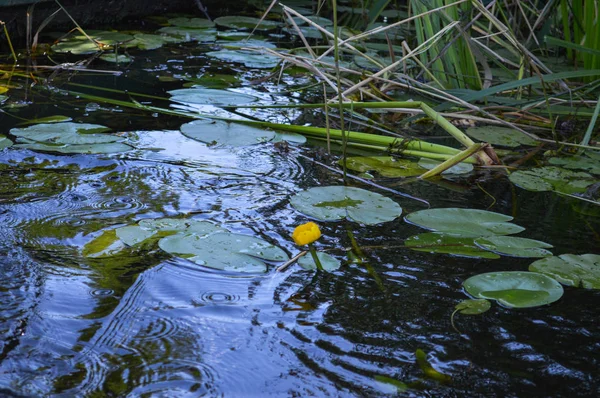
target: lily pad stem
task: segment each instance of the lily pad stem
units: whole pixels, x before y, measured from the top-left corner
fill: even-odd
[[[318,257],[315,249],[312,243],[308,245],[309,249],[309,251],[317,268],[317,271],[324,271],[323,267]]]

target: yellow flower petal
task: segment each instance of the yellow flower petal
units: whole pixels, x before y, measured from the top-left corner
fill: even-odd
[[[296,244],[300,246],[306,245],[312,243],[317,240],[321,236],[321,232],[317,224],[313,222],[309,222],[295,228],[292,237]]]

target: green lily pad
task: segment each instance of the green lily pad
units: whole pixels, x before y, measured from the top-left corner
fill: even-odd
[[[505,236],[490,236],[488,237],[482,237],[474,240],[475,244],[480,247],[498,254],[515,257],[545,257],[552,256],[551,252],[544,249],[548,248],[552,248],[553,246],[544,242],[525,238]]]
[[[181,132],[187,137],[199,141],[212,145],[219,144],[233,146],[244,146],[251,145],[272,140],[276,134],[272,131],[236,123],[230,123],[222,121],[202,120],[195,120],[185,124],[180,127]]]
[[[256,101],[256,97],[250,95],[224,90],[201,88],[197,87],[195,88],[190,88],[173,90],[168,92],[172,96],[171,100],[181,103],[188,104],[210,105],[217,106],[238,105],[247,104]]]
[[[467,174],[473,171],[474,169],[473,165],[468,163],[459,163],[441,173],[443,175],[447,175],[452,174],[454,175]],[[419,166],[423,168],[428,170],[432,169],[442,163],[442,162],[430,159],[421,158],[418,163]]]
[[[600,160],[591,158],[586,156],[572,156],[570,157],[554,157],[549,160],[549,163],[554,165],[561,166],[568,169],[575,169],[584,170],[590,173],[595,174],[600,174]]]
[[[316,252],[318,258],[322,266],[324,271],[330,272],[339,269],[341,266],[341,262],[334,257],[326,253],[322,252]],[[312,256],[308,253],[299,259],[298,263],[303,269],[308,270],[315,270],[317,269],[316,265]]]
[[[598,180],[591,175],[583,172],[576,172],[557,167],[548,166],[526,170],[519,170],[512,173],[509,177],[510,181],[521,188],[531,191],[555,191],[567,194],[581,193],[585,192],[587,187],[598,181]]]
[[[70,117],[61,115],[54,115],[52,116],[42,117],[40,118],[30,119],[19,124],[20,125],[38,124],[45,123],[53,123],[68,122],[72,120]]]
[[[115,63],[131,63],[133,60],[133,58],[127,55],[122,54],[107,53],[103,54],[98,58],[106,62]]]
[[[481,314],[487,311],[491,308],[491,304],[489,300],[485,299],[468,299],[462,301],[454,307],[456,310],[463,314],[472,315],[476,315]]]
[[[259,18],[240,16],[224,16],[215,19],[214,22],[218,25],[222,27],[239,30],[251,30],[256,28],[256,30],[272,30],[278,28],[281,24],[277,22],[268,20],[262,20],[261,22]]]
[[[225,50],[207,52],[206,55],[220,60],[226,62],[240,63],[249,68],[266,69],[270,69],[276,67],[282,59],[275,56],[257,51],[235,50]]]
[[[179,17],[177,18],[172,18],[168,20],[169,24],[180,27],[186,28],[203,29],[215,27],[215,23],[207,19],[199,18],[195,18]]]
[[[25,143],[16,144],[14,147],[28,149],[40,152],[53,152],[67,154],[106,154],[127,152],[133,149],[131,146],[121,142],[114,142],[94,144],[66,145],[56,145],[33,142]]]
[[[13,145],[13,142],[5,136],[0,134],[0,149],[3,149],[9,147]]]
[[[67,40],[65,41],[61,41],[51,46],[52,51],[59,53],[71,53],[76,55],[93,54],[102,50],[96,43],[88,40]]]
[[[500,258],[499,255],[483,249],[477,246],[473,240],[476,238],[439,232],[429,232],[409,237],[405,241],[405,246],[417,251],[433,253],[440,253],[466,257],[494,259]]]
[[[519,131],[505,127],[489,126],[484,126],[480,127],[472,127],[466,130],[467,135],[480,141],[489,143],[494,145],[510,147],[517,147],[521,145],[535,146],[539,143],[533,139]]]
[[[229,271],[244,272],[266,272],[267,266],[263,260],[270,261],[284,261],[288,259],[287,254],[281,249],[263,240],[250,236],[225,232],[217,232],[204,237],[194,234],[177,234],[162,238],[159,242],[159,247],[163,250],[174,255],[183,256],[189,260],[203,266]]]
[[[159,34],[163,34],[179,39],[179,41],[190,42],[188,41],[208,42],[212,42],[216,40],[216,30],[212,29],[199,29],[179,27],[173,26],[163,27],[156,32]]]
[[[291,198],[290,203],[297,210],[307,215],[323,221],[336,221],[346,218],[366,224],[372,225],[393,220],[401,215],[402,209],[396,202],[379,194],[355,187],[333,186],[311,188],[301,192]]]
[[[551,303],[556,301],[562,297],[564,291],[561,285],[555,280],[545,275],[534,272],[507,271],[505,272],[493,272],[480,274],[467,279],[462,285],[471,296],[484,299],[493,299],[510,308],[526,308],[539,306]]]
[[[73,36],[58,42],[51,47],[54,52],[61,53],[65,53],[69,52],[73,54],[92,54],[102,50],[106,50],[117,45],[125,45],[134,40],[134,36],[118,32],[102,31],[86,31],[88,38],[84,34]],[[90,40],[91,37],[94,41]]]
[[[541,259],[536,261],[529,266],[530,271],[541,273],[553,278],[564,285],[589,289],[600,289],[600,255],[594,254],[575,255],[573,254],[563,254],[563,255]]]
[[[116,230],[109,230],[103,232],[103,233],[85,245],[81,253],[86,257],[95,258],[105,258],[115,256],[127,248],[124,243],[116,236]]]
[[[200,236],[206,235],[213,232],[223,231],[225,230],[209,222],[192,219],[182,219],[162,218],[160,219],[146,219],[142,220],[136,225],[127,226],[116,229],[116,236],[124,243],[129,246],[134,246],[156,236],[165,236],[170,234],[183,233],[193,233]]]
[[[443,208],[439,209],[432,209],[417,211],[410,214],[405,217],[406,221],[424,228],[436,231],[450,233],[467,237],[474,237],[515,234],[524,230],[523,227],[506,222],[512,220],[512,217],[501,214],[483,210],[454,208]]]
[[[346,160],[346,165],[348,169],[362,173],[371,171],[375,171],[384,177],[404,177],[422,175],[426,170],[418,165],[416,162],[389,156],[373,156],[371,157],[348,157]],[[340,160],[340,165],[344,160]]]
[[[180,39],[164,34],[153,34],[139,33],[134,35],[134,44],[139,48],[143,50],[151,50],[156,49],[161,47],[167,43],[176,43],[181,41]]]

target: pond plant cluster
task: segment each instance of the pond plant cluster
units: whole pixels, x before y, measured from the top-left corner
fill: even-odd
[[[118,260],[155,256],[157,252],[203,268],[240,277],[281,272],[296,263],[319,279],[342,273],[348,264],[359,264],[385,293],[385,284],[370,263],[360,236],[372,227],[397,228],[403,209],[397,200],[429,206],[428,200],[399,192],[398,186],[425,181],[442,183],[461,178],[504,179],[515,185],[510,189],[555,193],[592,227],[600,215],[600,155],[597,120],[600,109],[600,13],[592,0],[568,0],[527,3],[527,7],[503,2],[420,0],[401,2],[375,0],[363,2],[294,0],[281,4],[253,1],[259,12],[254,16],[221,16],[213,20],[191,16],[156,17],[151,21],[161,26],[152,32],[127,30],[90,30],[80,26],[61,34],[40,31],[26,52],[6,54],[0,72],[0,107],[3,117],[17,120],[0,138],[0,149],[63,156],[87,155],[110,159],[126,159],[147,151],[161,151],[143,146],[143,131],[112,127],[110,118],[104,124],[90,123],[74,110],[67,116],[51,114],[24,118],[18,112],[36,102],[22,100],[24,88],[42,96],[88,102],[86,116],[101,108],[166,119],[176,124],[181,135],[217,151],[271,146],[283,155],[295,154],[332,174],[323,185],[293,190],[287,201],[297,218],[307,221],[288,236],[303,251],[292,253],[269,235],[252,236],[226,224],[184,213],[162,217],[144,215],[106,224],[86,233],[78,253],[96,269],[109,268]],[[430,231],[407,237],[389,248],[484,261],[491,269],[496,259],[535,259],[527,267],[476,273],[461,282],[468,298],[456,304],[451,324],[457,311],[470,316],[488,311],[493,300],[506,309],[539,307],[554,303],[573,288],[600,290],[600,253],[552,253],[553,244],[521,236],[526,229],[511,222],[512,216],[465,206],[413,210],[404,216],[405,223]],[[109,88],[73,78],[79,74],[122,76],[153,51],[178,51],[195,45],[203,47],[202,58],[233,66],[235,73],[252,76],[244,84],[236,74],[215,71],[167,73],[144,64],[168,88],[161,94]],[[434,368],[419,348],[413,358],[425,378],[445,385],[453,379]],[[394,393],[422,387],[421,381],[405,383],[382,374],[375,379],[394,388]],[[342,227],[346,227],[350,249],[331,236],[324,245],[316,240]],[[55,65],[23,67],[24,59],[47,60]],[[195,161],[177,159],[177,165]]]

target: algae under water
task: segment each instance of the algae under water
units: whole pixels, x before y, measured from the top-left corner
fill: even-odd
[[[134,149],[114,154],[59,154],[13,147],[0,151],[0,265],[3,277],[0,282],[0,394],[32,396],[332,396],[396,396],[403,382],[410,396],[595,396],[599,389],[600,291],[565,287],[566,294],[552,305],[528,309],[510,309],[496,305],[480,316],[455,315],[461,336],[450,325],[455,305],[466,298],[461,283],[473,275],[491,271],[524,271],[531,260],[519,258],[477,259],[414,251],[402,247],[404,239],[424,231],[400,219],[369,227],[348,220],[319,223],[323,236],[315,245],[343,262],[341,269],[317,275],[296,265],[279,274],[271,264],[267,273],[241,274],[216,270],[168,255],[155,247],[132,247],[118,256],[84,257],[84,246],[102,233],[147,219],[188,217],[222,226],[232,232],[258,237],[279,247],[292,257],[299,251],[290,237],[295,227],[309,220],[290,205],[290,198],[306,188],[340,184],[339,176],[301,156],[317,156],[312,146],[289,146],[282,152],[271,142],[237,146],[212,145],[188,138],[178,130],[188,120],[66,95],[56,89],[84,90],[78,84],[146,94],[135,99],[170,106],[168,101],[155,100],[189,82],[212,85],[227,87],[265,102],[296,103],[299,97],[286,91],[310,83],[308,76],[284,74],[279,84],[263,78],[270,72],[209,57],[216,44],[168,43],[155,51],[130,50],[134,61],[122,66],[95,61],[89,68],[118,71],[114,74],[60,72],[47,82],[49,90],[29,90],[30,83],[11,87],[0,118],[5,136],[23,120],[62,114],[76,122],[103,125],[132,144]],[[513,216],[516,223],[526,228],[527,237],[552,243],[554,254],[594,252],[598,246],[599,219],[579,214],[568,199],[548,192],[530,192],[514,187],[507,178],[483,179],[476,185],[483,173],[475,170],[464,176],[449,176],[441,183],[418,180],[406,185],[394,179],[377,180],[383,185],[429,201],[432,208],[457,207],[484,209],[493,204],[486,192],[497,198],[491,210]],[[426,208],[421,202],[358,184],[397,201],[406,214]],[[246,111],[263,120],[295,119],[303,114],[297,110],[276,111]],[[429,379],[416,352],[425,352],[432,367],[450,378]],[[366,256],[363,262],[347,260],[345,249],[354,245],[349,230]],[[200,104],[170,104],[175,109],[226,112]],[[107,97],[105,91],[86,91]]]

